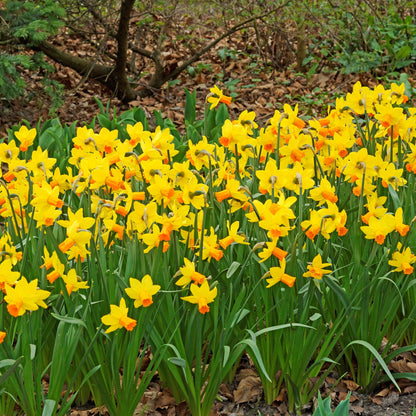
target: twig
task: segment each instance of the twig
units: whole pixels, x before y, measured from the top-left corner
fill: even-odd
[[[200,50],[170,73],[166,76],[166,80],[174,78],[178,75],[190,65],[196,61],[204,54],[207,52],[222,40],[227,37],[239,30],[243,28],[253,21],[259,19],[268,15],[284,7],[289,4],[293,0],[288,0],[283,4],[277,7],[272,10],[267,12],[260,15],[256,15],[234,26],[226,32],[211,42]]]

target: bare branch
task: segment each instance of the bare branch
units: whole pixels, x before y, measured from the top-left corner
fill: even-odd
[[[291,2],[291,0],[288,0],[283,4],[277,7],[272,10],[262,14],[253,16],[249,18],[242,22],[235,25],[226,32],[217,38],[201,49],[188,59],[181,65],[174,69],[173,71],[166,75],[166,81],[175,78],[190,65],[195,62],[203,55],[211,49],[222,40],[227,37],[236,32],[248,26],[252,22],[258,19],[262,18],[283,8]]]

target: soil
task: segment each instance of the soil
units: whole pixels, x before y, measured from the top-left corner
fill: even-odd
[[[346,380],[334,385],[335,379],[328,377],[321,390],[322,397],[330,396],[333,409],[343,400],[347,398],[348,392],[351,392],[349,410],[349,416],[413,416],[416,408],[416,383],[408,382],[402,383],[400,395],[392,384],[384,384],[371,394],[363,394],[358,392],[359,386],[352,381]],[[232,384],[221,384],[217,398],[209,416],[293,416],[288,410],[284,388],[274,402],[270,405],[265,402],[260,379],[247,357],[243,357],[242,361]],[[176,403],[174,398],[168,389],[162,387],[157,375],[150,384],[136,410],[135,415],[152,416],[190,416],[189,409],[185,403]],[[70,416],[82,416],[95,415],[110,416],[104,407],[98,408],[92,405],[81,408],[74,408]],[[301,409],[301,416],[312,416],[318,400],[315,399]]]

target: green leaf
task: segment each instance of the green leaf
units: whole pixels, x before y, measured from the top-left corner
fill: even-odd
[[[71,395],[71,398],[65,403],[67,404],[62,404],[57,415],[58,416],[62,416],[67,415],[68,411],[70,408],[73,402],[76,398],[78,394],[83,386],[90,378],[93,375],[101,368],[100,364],[93,368],[83,377],[82,382],[78,385],[78,389],[75,393]]]
[[[230,265],[230,266],[227,271],[226,275],[227,279],[229,279],[233,276],[240,266],[240,263],[235,261]]]
[[[248,330],[252,337],[252,339],[247,339],[239,342],[237,345],[245,345],[251,349],[253,353],[259,367],[266,378],[267,380],[271,382],[271,380],[265,368],[261,355],[260,351],[256,343],[255,338],[255,337],[252,331]]]
[[[345,347],[347,348],[352,345],[357,344],[361,345],[368,349],[373,355],[377,360],[389,379],[395,386],[399,391],[400,392],[401,390],[392,374],[388,368],[385,362],[378,352],[372,345],[367,342],[363,340],[356,340],[351,342]]]
[[[256,337],[263,334],[274,331],[284,329],[297,327],[301,327],[316,330],[314,327],[307,325],[296,323],[289,323],[287,324],[283,324],[275,326],[269,327],[263,329],[258,331],[254,334]]]
[[[394,205],[395,211],[400,207],[402,206],[398,195],[395,189],[389,184],[388,189]]]
[[[408,45],[406,45],[402,47],[395,53],[395,59],[398,61],[400,61],[407,58],[410,54],[412,50],[410,46]]]
[[[33,360],[35,358],[36,352],[36,345],[34,344],[30,344],[30,360]]]
[[[112,130],[112,122],[107,114],[97,114],[97,118],[99,123],[101,127],[104,127],[108,129],[108,130]]]
[[[234,315],[233,320],[230,326],[230,328],[232,328],[237,324],[246,316],[249,314],[249,310],[244,308],[242,309],[241,309]]]
[[[168,361],[173,364],[179,367],[186,368],[186,361],[184,359],[176,357],[171,357],[167,359],[169,360]]]
[[[334,416],[348,416],[349,412],[349,400],[351,393],[352,392],[350,392],[347,397],[347,398],[342,401],[337,407],[334,412]]]
[[[215,121],[217,126],[218,126],[222,127],[226,120],[230,119],[229,118],[228,108],[227,105],[222,103],[223,104],[220,104],[216,113]]]
[[[164,125],[164,123],[163,117],[161,111],[154,110],[153,113],[155,120],[157,126],[161,126],[162,129]]]
[[[227,344],[225,347],[224,345],[224,354],[223,363],[223,367],[225,367],[229,357],[230,353],[230,348]]]
[[[85,322],[80,319],[72,317],[60,315],[55,313],[51,313],[52,316],[56,319],[67,323],[76,325],[80,325],[86,328],[87,328]]]
[[[189,141],[190,139],[192,143],[195,144],[201,140],[202,138],[200,134],[193,124],[188,124],[187,122],[185,123],[186,129],[186,136]]]
[[[185,122],[188,122],[191,126],[194,122],[196,117],[196,90],[194,90],[192,94],[185,88],[186,99],[185,100],[185,115],[184,113]]]
[[[313,322],[321,318],[322,315],[319,313],[317,312],[313,314],[309,319],[309,320]]]
[[[313,414],[313,416],[332,416],[332,413],[330,405],[331,401],[329,396],[324,401],[322,398],[320,392],[318,392],[318,397],[317,399],[318,405]]]
[[[54,413],[56,402],[55,400],[46,399],[44,402],[44,407],[42,412],[42,416],[52,416]]]
[[[16,360],[8,359],[4,359],[0,361],[0,368],[2,368],[6,366],[10,366],[5,373],[1,374],[0,379],[0,385],[4,385],[3,384],[8,377],[13,374],[13,373],[19,365],[23,359],[23,357],[20,357]]]
[[[404,378],[409,380],[412,381],[416,381],[416,373],[394,373],[391,375],[395,378],[393,379],[400,379]],[[389,379],[391,380],[389,376],[384,376],[379,380],[382,381],[388,381]]]

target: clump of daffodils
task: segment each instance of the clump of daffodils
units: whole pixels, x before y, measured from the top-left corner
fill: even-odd
[[[221,296],[221,287],[214,278],[208,279],[201,271],[201,264],[220,264],[235,246],[245,246],[248,253],[257,253],[258,261],[267,265],[267,286],[271,291],[276,284],[292,287],[298,278],[311,277],[319,280],[337,265],[324,261],[318,254],[302,266],[305,274],[297,276],[287,272],[287,265],[294,254],[292,244],[299,227],[310,242],[346,239],[352,224],[359,218],[362,237],[382,246],[393,238],[402,242],[392,254],[388,262],[396,273],[412,274],[415,257],[405,242],[411,224],[405,207],[388,208],[386,204],[389,189],[397,193],[411,181],[416,171],[416,108],[404,110],[402,106],[407,100],[403,86],[370,89],[357,83],[351,93],[337,101],[326,117],[303,121],[296,107],[284,106],[283,112],[276,111],[262,128],[257,125],[254,112],[244,111],[237,120],[226,120],[217,143],[204,137],[196,143],[188,142],[184,158],[180,160],[169,128],[147,131],[140,122],[127,125],[127,138],[123,139],[117,131],[104,128],[97,132],[85,126],[77,129],[67,167],[62,173],[57,166],[57,160],[39,147],[33,148],[37,130],[24,127],[15,132],[15,139],[0,144],[0,161],[4,167],[0,187],[0,216],[4,224],[15,229],[14,236],[5,231],[0,239],[0,285],[9,314],[15,317],[47,306],[50,293],[62,294],[56,285],[61,281],[71,297],[89,289],[93,282],[77,274],[73,266],[86,260],[95,243],[97,250],[108,250],[114,244],[137,238],[146,255],[160,248],[164,254],[179,244],[189,249],[178,270],[172,270],[172,278],[181,276],[175,283],[180,289],[180,299],[197,306],[200,313],[208,313],[212,302]],[[52,233],[58,244],[53,252],[44,249],[44,266],[48,271],[46,281],[40,289],[37,279],[28,280],[19,273],[22,254],[14,237],[28,234],[31,219],[38,230]],[[162,296],[161,286],[146,274],[140,280],[131,276],[125,293],[134,303],[135,308],[152,306],[154,296]],[[118,304],[109,305],[110,313],[101,318],[108,332],[122,328],[131,331],[137,322],[128,316],[126,301],[122,297]],[[231,99],[215,86],[206,99],[212,112],[220,103],[231,104]],[[363,209],[354,217],[345,209],[345,194]],[[222,213],[221,222],[204,223],[208,210]],[[299,203],[308,208],[299,221]],[[82,208],[72,202],[82,200],[89,205]],[[0,343],[6,334],[0,331]]]

